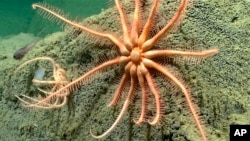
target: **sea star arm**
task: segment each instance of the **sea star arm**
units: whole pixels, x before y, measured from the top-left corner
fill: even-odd
[[[177,12],[175,14],[169,21],[167,25],[162,28],[159,32],[150,39],[145,42],[142,47],[144,51],[150,50],[156,43],[159,39],[161,39],[166,32],[169,31],[169,30],[180,18],[183,14],[183,12],[186,8],[188,3],[188,0],[182,0],[179,7],[178,8]]]
[[[156,88],[155,84],[153,83],[153,79],[148,71],[145,76],[150,89],[154,96],[156,104],[156,115],[152,121],[148,121],[149,124],[153,125],[157,124],[160,120],[162,115],[161,106],[162,106],[161,103],[160,94],[158,90]]]
[[[53,76],[54,74],[56,69],[55,65],[56,67],[56,63],[52,58],[48,57],[37,57],[35,58],[34,58],[25,62],[18,67],[16,68],[15,72],[16,72],[26,65],[32,62],[39,60],[46,60],[50,61],[53,67]]]
[[[117,104],[118,101],[121,96],[122,90],[124,89],[125,83],[126,81],[127,83],[128,76],[129,75],[125,74],[122,76],[121,83],[120,82],[119,86],[115,92],[114,96],[112,100],[108,105],[108,106],[112,106]]]
[[[66,84],[69,82],[67,81],[51,81],[53,80],[49,81],[43,80],[33,79],[32,81],[33,83],[42,84]]]
[[[203,51],[197,52],[190,51],[186,51],[170,50],[151,50],[144,53],[143,52],[144,57],[148,58],[152,58],[164,56],[183,56],[192,57],[190,56],[197,57],[208,57],[213,55],[217,53],[218,53],[218,49],[214,48],[216,49],[211,49]]]
[[[44,98],[46,99],[41,100],[35,99],[25,95],[20,95],[23,97],[31,101],[31,102],[35,102],[37,103],[33,103],[33,104],[23,99],[16,95],[17,98],[21,101],[22,101],[22,102],[25,107],[30,107],[37,108],[46,109],[59,108],[63,106],[67,103],[67,99],[66,95],[64,98],[63,96],[63,102],[59,104],[56,102],[53,103],[55,104],[51,104],[47,101],[51,100],[52,97],[51,96]]]
[[[32,4],[32,8],[34,9],[39,8],[54,16],[68,24],[72,26],[80,29],[84,31],[88,32],[97,36],[107,38],[113,42],[120,50],[122,52],[128,51],[127,50],[123,43],[120,39],[116,37],[111,34],[104,33],[95,31],[90,29],[86,27],[76,23],[55,12],[49,9],[44,6],[37,4]]]
[[[64,93],[60,93],[60,95],[50,94],[50,93],[39,88],[37,89],[47,95],[45,98],[40,100],[29,97],[25,95],[21,95],[24,97],[27,99],[28,99],[33,102],[36,102],[34,103],[33,104],[24,100],[17,96],[15,96],[27,105],[24,106],[29,107],[34,107],[48,109],[55,108],[59,108],[63,106],[65,103],[66,105],[66,101],[64,101],[60,104],[58,104],[55,102],[53,103],[55,104],[51,104],[51,102],[55,101],[55,100],[52,100],[56,98],[56,100],[56,102],[58,98],[62,98],[63,96],[64,100],[67,100],[66,96],[67,97],[69,95],[69,91],[68,90],[63,92]],[[56,85],[54,88],[53,86],[52,92],[57,89]]]
[[[163,66],[160,65],[156,63],[155,62],[145,58],[144,60],[143,58],[143,62],[147,68],[148,67],[149,67],[154,69],[160,72],[175,83],[182,91],[184,95],[188,106],[194,118],[196,124],[200,132],[201,136],[203,140],[203,141],[207,141],[207,138],[204,130],[203,129],[203,128],[198,115],[196,110],[195,109],[193,102],[191,100],[191,96],[187,89],[186,88],[182,83],[182,82],[178,80],[175,76],[171,74],[169,70]]]
[[[78,86],[87,83],[83,80],[87,80],[88,77],[92,75],[96,72],[109,66],[116,65],[114,64],[119,64],[120,62],[121,61],[122,61],[121,57],[118,57],[103,63],[96,67],[95,67],[80,77],[69,83],[61,88],[55,92],[53,93],[48,93],[51,95],[57,95],[63,92],[68,90],[71,91],[78,87]]]
[[[51,91],[51,92],[46,91],[40,88],[38,88],[39,91],[49,96],[52,94],[54,94],[52,93],[59,89],[60,88],[54,87]],[[56,97],[62,97],[67,96],[71,93],[68,91],[69,90],[65,91],[62,93],[56,94],[51,97],[53,98],[53,96]],[[64,86],[60,87],[61,88]]]
[[[139,47],[143,46],[142,45],[146,40],[152,26],[154,20],[154,16],[156,12],[159,0],[154,0],[153,6],[152,7],[148,18],[146,23],[145,24],[143,28],[143,30],[139,38]]]
[[[133,121],[137,124],[141,124],[145,119],[146,114],[147,102],[147,95],[146,91],[145,82],[142,72],[142,70],[141,69],[143,64],[140,64],[140,65],[137,70],[137,75],[140,87],[141,87],[142,98],[140,99],[142,99],[141,108],[141,114],[138,120],[137,121],[135,120]]]
[[[130,36],[132,40],[132,45],[134,46],[138,43],[138,39],[139,25],[140,24],[139,20],[140,12],[139,8],[140,4],[140,0],[134,0],[135,4],[135,6],[133,18],[132,24],[131,29],[132,27],[131,32],[131,36]]]
[[[113,130],[120,121],[121,120],[129,105],[135,88],[135,83],[133,78],[131,76],[131,85],[129,90],[128,95],[125,101],[120,113],[119,114],[117,118],[110,128],[107,130],[102,134],[98,136],[94,135],[90,129],[90,133],[94,138],[99,139],[103,138],[109,134],[109,133],[113,131]]]
[[[122,7],[119,1],[120,0],[115,0],[116,6],[118,10],[120,17],[122,27],[123,31],[123,36],[125,44],[126,45],[128,45],[125,47],[131,47],[132,46],[131,39],[129,33],[131,31],[129,31],[127,23],[124,12],[123,13]],[[132,48],[128,48],[130,49]]]

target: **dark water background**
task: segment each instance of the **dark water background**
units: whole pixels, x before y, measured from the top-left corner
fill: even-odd
[[[106,8],[107,3],[106,0],[0,0],[0,37],[11,35],[15,35],[21,33],[21,32],[26,33],[31,33],[35,35],[42,30],[40,29],[35,30],[35,27],[47,27],[43,34],[46,34],[54,32],[60,30],[60,27],[56,25],[53,21],[49,21],[46,19],[42,18],[42,16],[39,18],[34,19],[34,17],[37,17],[37,12],[31,8],[32,3],[43,2],[44,2],[49,5],[60,9],[65,12],[63,13],[65,14],[69,14],[72,20],[73,19],[77,18],[79,19],[83,19],[91,15],[97,14],[101,12],[101,10]],[[37,23],[44,24],[42,25],[37,25]],[[42,21],[37,21],[40,20]]]

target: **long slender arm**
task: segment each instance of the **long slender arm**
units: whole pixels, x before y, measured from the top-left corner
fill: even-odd
[[[102,134],[98,136],[94,135],[90,129],[90,132],[91,134],[94,138],[99,139],[103,138],[109,134],[109,133],[113,131],[113,130],[120,121],[121,120],[129,105],[133,94],[134,93],[135,83],[133,78],[131,78],[131,84],[130,89],[128,93],[128,95],[125,101],[120,113],[115,121],[109,129]]]
[[[155,45],[158,40],[162,38],[167,31],[169,31],[169,30],[180,18],[183,14],[183,12],[186,8],[188,3],[188,0],[182,0],[179,7],[178,8],[177,12],[175,14],[172,18],[172,19],[169,20],[168,24],[161,29],[155,36],[145,42],[142,47],[144,51],[151,49],[153,46],[154,45]]]
[[[66,23],[74,27],[78,28],[82,30],[101,37],[107,38],[113,42],[120,50],[121,51],[127,50],[124,45],[122,41],[118,38],[110,34],[99,32],[93,30],[81,25],[70,20],[63,16],[62,16],[59,14],[41,5],[37,4],[32,4],[32,8],[34,9],[38,8],[43,10],[44,11],[45,11],[50,14]]]
[[[154,69],[160,72],[175,83],[182,91],[184,95],[188,106],[192,114],[196,124],[199,130],[202,137],[203,141],[207,141],[207,138],[205,132],[202,127],[202,125],[200,121],[199,117],[196,110],[195,109],[193,102],[191,100],[191,96],[187,89],[186,88],[184,84],[180,81],[172,74],[171,74],[169,70],[163,66],[160,65],[154,62],[149,59],[143,59],[143,63],[144,63],[146,67],[149,67]]]
[[[96,67],[92,69],[80,77],[71,82],[55,92],[54,93],[50,93],[50,95],[56,95],[67,90],[71,90],[78,86],[82,84],[84,80],[86,80],[88,77],[92,75],[96,72],[109,66],[111,66],[115,64],[119,64],[120,60],[121,57],[118,57],[116,58],[103,63]]]
[[[185,56],[190,57],[188,56],[192,57],[190,56],[197,57],[208,57],[213,55],[219,52],[218,49],[214,48],[216,49],[212,49],[198,52],[190,51],[186,51],[170,50],[156,50],[148,51],[144,53],[143,52],[144,57],[151,59],[152,58],[164,56],[183,56],[183,57]]]

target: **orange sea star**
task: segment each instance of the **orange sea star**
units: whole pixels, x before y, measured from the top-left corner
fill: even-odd
[[[192,102],[190,93],[180,79],[172,73],[170,69],[162,65],[156,61],[156,58],[165,57],[173,58],[174,57],[195,58],[196,60],[200,60],[218,53],[218,49],[213,49],[202,51],[183,51],[171,49],[156,49],[157,44],[164,36],[168,32],[175,26],[179,24],[185,13],[189,0],[181,0],[176,12],[166,25],[158,27],[154,26],[155,20],[159,14],[158,12],[161,1],[157,0],[152,1],[152,6],[148,13],[148,17],[144,16],[145,13],[143,8],[145,1],[139,0],[134,0],[134,11],[131,22],[129,22],[127,14],[125,14],[122,4],[119,0],[115,0],[116,7],[119,13],[123,35],[119,37],[112,33],[102,32],[96,31],[79,24],[68,19],[62,15],[41,4],[32,4],[33,9],[38,9],[74,27],[92,35],[108,39],[119,49],[119,56],[113,59],[107,61],[95,67],[76,79],[54,92],[50,93],[50,95],[57,95],[68,90],[73,91],[78,86],[84,83],[88,78],[88,77],[105,68],[113,65],[122,64],[124,67],[124,73],[121,78],[119,87],[116,90],[113,98],[109,105],[109,106],[113,106],[117,104],[127,83],[130,83],[130,87],[126,98],[122,108],[117,118],[111,127],[101,135],[96,136],[91,131],[91,135],[95,138],[102,138],[106,136],[114,129],[121,119],[131,103],[135,88],[137,84],[140,86],[141,92],[141,112],[138,120],[134,120],[136,124],[140,124],[146,122],[152,125],[156,125],[161,119],[163,115],[163,108],[162,98],[152,75],[153,72],[159,72],[163,75],[165,79],[169,80],[181,90],[184,95],[187,105],[190,110],[196,124],[203,140],[206,141],[207,139],[205,132],[198,115],[193,102]],[[151,111],[148,101],[148,93],[151,93],[154,98],[156,108],[154,117],[150,118],[147,114],[150,109]]]
[[[53,86],[52,90],[49,92],[43,90],[39,88],[37,89],[43,93],[38,95],[40,96],[38,97],[43,97],[40,95],[45,95],[45,98],[33,98],[22,94],[22,99],[21,97],[16,95],[17,98],[22,102],[25,107],[38,108],[46,109],[59,108],[63,106],[67,103],[68,95],[69,97],[70,92],[67,90],[58,94],[53,94],[53,92],[55,92],[64,86],[69,83],[69,82],[66,77],[66,73],[65,70],[60,67],[60,65],[55,62],[52,58],[48,57],[38,57],[34,58],[25,62],[16,69],[16,71],[18,71],[23,67],[30,63],[35,61],[42,60],[50,61],[52,65],[53,69],[53,76],[54,80],[40,80],[35,78],[31,81],[34,83],[38,85],[49,85]]]

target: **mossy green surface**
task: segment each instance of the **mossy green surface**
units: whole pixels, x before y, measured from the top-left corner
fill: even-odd
[[[114,56],[111,48],[96,45],[94,41],[88,40],[83,35],[75,36],[68,32],[58,32],[46,37],[20,62],[14,62],[10,58],[1,60],[0,89],[0,140],[32,140],[78,140],[87,141],[96,140],[89,134],[90,128],[95,134],[100,134],[110,127],[115,120],[120,110],[123,103],[119,103],[117,108],[106,107],[112,98],[118,83],[113,83],[120,79],[117,76],[121,71],[118,65],[102,73],[101,77],[97,77],[89,84],[81,87],[72,93],[71,102],[73,106],[67,105],[59,109],[50,110],[34,109],[28,109],[23,107],[14,95],[24,94],[32,96],[38,92],[35,86],[30,83],[37,66],[33,63],[25,67],[18,72],[14,73],[15,68],[24,61],[39,56],[50,56],[66,70],[69,80],[75,79],[83,74],[98,64],[102,61],[103,56]],[[190,89],[193,97],[201,114],[207,134],[210,140],[217,141],[225,141],[229,140],[229,124],[250,124],[250,67],[250,14],[250,1],[236,0],[215,1],[200,0],[193,2],[180,26],[166,43],[166,47],[176,48],[174,45],[186,46],[190,49],[199,49],[218,48],[220,52],[216,55],[207,59],[202,63],[197,65],[187,64],[180,64],[176,66],[183,79]],[[130,140],[141,141],[149,140],[156,141],[162,140],[179,141],[200,141],[200,135],[187,107],[183,105],[179,105],[178,101],[180,97],[173,94],[165,87],[166,81],[156,78],[166,106],[166,112],[162,123],[157,126],[150,126],[144,123],[140,126],[136,125],[131,121],[138,115],[132,104],[120,123],[110,135],[103,140],[121,141],[126,141]],[[111,8],[104,11],[97,16],[86,19],[85,22],[91,26],[99,25],[103,29],[110,29],[111,31],[120,32],[119,22],[114,17],[118,14]],[[45,68],[47,77],[51,76],[52,66],[43,61],[37,65]],[[7,66],[6,61],[11,62]],[[178,95],[182,95],[179,91]]]

